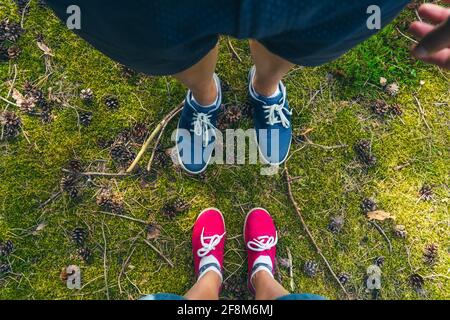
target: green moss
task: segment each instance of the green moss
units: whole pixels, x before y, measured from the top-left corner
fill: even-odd
[[[46,72],[43,58],[33,39],[39,33],[44,33],[46,43],[54,50],[53,73],[42,85],[45,90],[64,90],[69,105],[57,107],[55,121],[44,126],[38,118],[22,115],[23,126],[29,141],[22,135],[14,141],[0,143],[0,240],[12,239],[17,247],[10,259],[15,274],[0,280],[0,299],[106,299],[103,258],[104,246],[102,227],[106,238],[107,277],[110,297],[114,299],[137,298],[144,293],[161,292],[184,293],[194,281],[190,243],[190,230],[198,213],[206,207],[219,207],[225,215],[229,239],[225,262],[225,277],[246,278],[246,264],[242,236],[242,222],[248,210],[257,206],[264,206],[273,214],[279,229],[279,256],[286,257],[288,247],[294,258],[294,278],[297,291],[317,293],[335,299],[343,296],[309,241],[288,198],[283,176],[266,177],[259,174],[260,166],[211,166],[205,182],[165,167],[153,186],[142,187],[138,179],[95,179],[96,185],[109,184],[124,194],[127,214],[131,217],[159,224],[163,232],[156,244],[176,265],[171,269],[142,239],[143,224],[99,214],[95,199],[96,188],[87,188],[79,201],[72,201],[65,196],[40,209],[38,205],[59,190],[62,166],[70,159],[78,157],[88,164],[104,158],[110,170],[115,170],[107,151],[97,147],[97,138],[112,139],[117,133],[141,120],[151,127],[184,98],[184,88],[170,77],[139,77],[132,82],[121,76],[120,67],[71,33],[53,15],[33,5],[30,15],[25,20],[26,33],[19,42],[24,51],[17,61],[17,87],[28,80],[37,81]],[[294,125],[296,134],[311,127],[310,139],[316,144],[324,146],[346,145],[329,151],[320,146],[295,144],[288,166],[292,176],[298,177],[293,184],[294,195],[313,235],[337,273],[346,272],[352,275],[348,289],[359,298],[370,298],[364,287],[365,270],[377,256],[386,256],[381,297],[387,299],[421,299],[408,285],[408,276],[415,271],[430,277],[426,282],[427,299],[449,299],[450,295],[448,279],[434,275],[446,274],[450,262],[448,217],[449,109],[448,74],[410,59],[408,52],[409,42],[395,28],[404,29],[405,21],[414,19],[410,12],[406,13],[375,37],[362,44],[337,61],[319,68],[303,68],[290,73],[286,80],[291,104],[295,109]],[[234,59],[222,38],[217,73],[232,87],[225,97],[227,103],[243,104],[246,99],[246,77],[251,61],[247,44],[243,41],[231,40],[244,63]],[[396,222],[379,222],[392,242],[393,251],[389,253],[385,240],[360,211],[360,200],[365,197],[374,197],[383,209],[395,215]],[[68,234],[76,225],[89,229],[88,245],[94,252],[93,264],[85,265],[78,260]],[[351,146],[362,138],[371,140],[379,163],[368,171],[359,164]],[[69,291],[59,279],[60,269],[70,264],[80,264],[83,276],[83,290]],[[377,98],[402,105],[404,113],[401,117],[376,118],[370,110],[370,101]],[[165,202],[178,194],[192,203],[191,210],[171,220],[159,213]],[[440,247],[440,260],[434,268],[427,267],[422,260],[423,247],[433,241]],[[389,98],[378,85],[380,75],[400,85],[400,94]],[[345,216],[345,226],[340,234],[334,235],[327,231],[328,220],[335,215]],[[317,260],[322,269],[316,278],[308,278],[301,272],[305,260]],[[431,202],[418,201],[418,192],[423,184],[434,185],[435,196]],[[94,117],[91,126],[78,128],[76,111],[90,110]],[[108,94],[118,95],[121,106],[117,111],[109,111],[101,100]],[[84,105],[78,97],[79,90],[92,87],[96,98],[92,105]],[[396,239],[392,233],[393,224],[405,224],[409,234],[406,240]],[[11,2],[0,0],[2,11],[0,17],[9,16],[19,19]],[[12,79],[11,64],[2,63],[0,67],[1,79]],[[346,75],[329,83],[326,74],[341,69]],[[170,133],[176,123],[171,123],[161,144],[170,147]],[[30,234],[30,230],[43,221],[47,226],[37,235]],[[288,287],[289,281],[286,270],[281,269],[283,284]],[[128,266],[120,277],[122,266],[133,250]],[[10,87],[2,84],[0,94],[5,97]],[[415,96],[425,111],[423,120]],[[250,121],[244,121],[243,128],[252,127]],[[407,163],[400,171],[394,168]]]

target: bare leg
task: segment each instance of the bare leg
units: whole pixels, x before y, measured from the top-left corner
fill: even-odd
[[[282,296],[289,294],[289,292],[284,289],[280,284],[265,271],[258,271],[254,276],[252,280],[256,292],[255,299],[258,300],[273,300]]]
[[[221,280],[218,274],[212,271],[208,271],[185,295],[185,298],[189,300],[219,300],[219,289],[221,285]]]
[[[202,105],[209,105],[215,102],[217,98],[217,90],[213,75],[215,72],[218,54],[218,48],[217,46],[209,52],[203,59],[193,66],[186,70],[174,75],[174,77],[191,90],[196,101]]]
[[[269,96],[276,92],[279,83],[282,79],[292,68],[294,64],[272,53],[261,44],[255,40],[250,40],[250,48],[256,69],[253,85],[256,92],[264,96]]]

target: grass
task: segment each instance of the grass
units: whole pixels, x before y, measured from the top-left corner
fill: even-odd
[[[171,269],[143,240],[144,224],[101,214],[95,200],[96,187],[85,188],[80,199],[75,201],[64,195],[41,209],[38,205],[58,191],[63,167],[70,159],[77,158],[95,169],[94,160],[104,159],[109,171],[117,171],[107,150],[97,147],[98,138],[112,139],[122,130],[138,122],[145,122],[151,128],[184,98],[185,90],[170,77],[139,77],[131,81],[123,77],[119,66],[68,31],[49,11],[37,7],[34,3],[25,21],[26,32],[18,42],[23,51],[16,61],[0,64],[0,75],[3,81],[12,79],[14,63],[17,67],[16,87],[20,90],[27,79],[36,82],[46,73],[43,57],[34,40],[38,33],[44,34],[46,43],[55,53],[52,63],[55,72],[40,85],[44,91],[65,92],[71,107],[58,106],[54,121],[44,125],[38,118],[21,114],[24,133],[14,140],[0,142],[0,240],[12,239],[15,251],[1,262],[11,264],[13,272],[0,279],[0,299],[105,299],[108,293],[111,299],[138,299],[143,293],[164,292],[183,294],[194,282],[190,244],[190,230],[198,213],[205,207],[219,207],[225,215],[229,238],[225,262],[225,277],[238,288],[224,291],[223,298],[247,297],[245,290],[246,265],[241,228],[246,211],[255,205],[267,208],[276,220],[280,236],[278,255],[286,258],[288,247],[293,256],[296,291],[320,294],[332,299],[344,298],[309,241],[289,200],[284,176],[260,176],[258,166],[213,166],[207,170],[207,180],[190,177],[169,167],[161,170],[155,183],[144,188],[135,176],[122,179],[94,178],[95,185],[108,185],[124,194],[127,216],[158,224],[163,232],[155,244],[176,266]],[[408,54],[410,42],[399,33],[414,17],[414,12],[406,11],[378,35],[365,42],[335,62],[319,68],[299,68],[286,78],[290,102],[294,109],[294,128],[296,135],[308,128],[314,129],[308,136],[314,143],[327,146],[344,144],[348,147],[328,150],[313,145],[295,144],[288,165],[291,175],[299,178],[293,183],[294,195],[317,242],[337,273],[346,272],[352,276],[346,288],[357,298],[372,299],[365,287],[366,270],[377,256],[385,256],[380,299],[449,299],[450,232],[449,207],[449,74],[414,60]],[[222,38],[217,73],[230,85],[231,91],[225,94],[225,102],[243,105],[246,98],[246,75],[251,63],[246,42],[231,40],[244,62],[234,59]],[[395,221],[378,222],[392,243],[393,251],[388,253],[386,241],[361,212],[360,203],[366,197],[375,198],[381,208],[395,215]],[[77,257],[68,233],[79,225],[89,230],[88,245],[95,255],[91,264],[84,264]],[[361,139],[369,139],[378,161],[374,168],[364,168],[357,159],[352,146]],[[82,291],[69,291],[59,277],[62,268],[72,264],[80,265],[82,272]],[[401,104],[403,116],[380,118],[371,113],[370,103],[374,99]],[[191,208],[172,221],[160,213],[164,204],[175,196],[191,201]],[[424,248],[429,242],[439,245],[439,261],[433,268],[425,264],[422,257]],[[400,85],[399,95],[390,98],[378,85],[381,76]],[[21,20],[12,1],[0,0],[0,18],[8,16],[17,21]],[[342,233],[335,235],[326,230],[330,218],[337,215],[346,217]],[[425,292],[419,295],[411,287],[408,279],[413,272],[425,277]],[[321,269],[317,277],[309,279],[301,270],[306,260],[318,261]],[[76,109],[93,111],[93,123],[87,127],[78,127]],[[110,93],[119,96],[121,107],[113,112],[104,106],[101,99]],[[79,90],[91,87],[97,97],[90,107],[79,101]],[[418,193],[424,184],[433,186],[434,196],[431,201],[420,201]],[[408,233],[407,239],[395,238],[392,231],[395,224],[405,225]],[[167,129],[161,145],[171,147],[170,134],[176,125],[174,120]],[[287,287],[289,283],[288,271],[281,268],[282,283]],[[43,222],[47,226],[34,236],[29,231]],[[107,290],[105,284],[103,253],[106,249]],[[6,97],[10,86],[1,84],[0,95]],[[328,73],[344,74],[330,83]],[[132,252],[131,258],[120,278],[121,268]],[[415,97],[419,100],[425,112],[422,118]],[[240,126],[250,129],[251,123],[246,119]],[[394,167],[406,164],[400,171]]]

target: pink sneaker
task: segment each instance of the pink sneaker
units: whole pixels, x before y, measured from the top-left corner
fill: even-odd
[[[276,255],[276,245],[278,240],[276,228],[273,220],[269,213],[265,209],[259,208],[255,208],[249,212],[246,218],[244,226],[244,243],[245,241],[248,257],[248,286],[253,295],[255,291],[252,281],[254,275],[260,271],[267,271],[273,278]]]
[[[194,225],[192,235],[192,245],[193,251],[195,272],[198,280],[207,272],[212,271],[217,273],[222,278],[223,259],[224,255],[225,235],[226,233],[224,219],[222,214],[218,209],[210,208],[201,212]]]

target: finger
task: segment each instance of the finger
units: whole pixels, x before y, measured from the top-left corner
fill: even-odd
[[[434,64],[440,67],[450,70],[450,49],[445,49],[431,55],[423,58],[418,58],[421,60],[425,62]]]
[[[434,23],[438,24],[450,17],[450,9],[445,8],[437,5],[428,3],[429,4],[424,4],[420,6],[418,11],[420,16],[423,18],[428,20]]]
[[[435,26],[422,22],[416,21],[412,23],[409,28],[408,31],[409,32],[418,38],[421,39],[427,35],[427,34],[433,30],[434,30]]]
[[[415,54],[419,57],[424,57],[432,54],[443,49],[450,47],[450,18],[430,32],[422,39],[418,45],[414,50]]]

